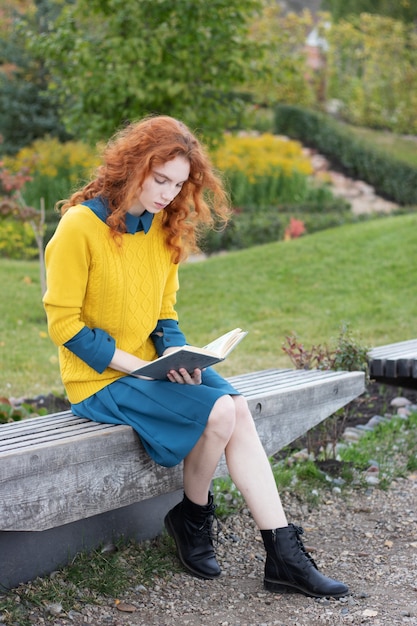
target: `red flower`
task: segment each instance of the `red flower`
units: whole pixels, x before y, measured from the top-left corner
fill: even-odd
[[[288,226],[285,231],[284,238],[286,240],[297,238],[305,234],[306,230],[305,226],[303,221],[295,218],[291,217],[290,222]]]

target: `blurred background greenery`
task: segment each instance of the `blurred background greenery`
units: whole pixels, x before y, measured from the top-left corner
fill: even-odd
[[[202,343],[233,326],[244,326],[251,332],[236,356],[223,366],[226,374],[287,364],[281,346],[287,333],[295,332],[308,343],[329,342],[343,322],[351,323],[367,344],[374,345],[413,337],[416,309],[411,286],[415,265],[415,208],[417,204],[417,29],[417,1],[327,0],[280,2],[273,0],[91,0],[0,0],[0,272],[4,292],[0,307],[0,395],[7,396],[61,389],[56,352],[49,340],[40,299],[39,255],[59,221],[53,205],[92,175],[103,143],[119,127],[148,113],[175,115],[187,122],[207,144],[217,168],[222,171],[232,199],[234,213],[226,231],[204,233],[200,247],[209,258],[203,263],[184,265],[178,310],[192,343]],[[390,215],[355,215],[347,199],[335,195],[327,175],[315,176],[313,160],[316,151],[328,158],[331,168],[372,185],[377,193],[397,205]],[[45,206],[45,222],[39,215]]]

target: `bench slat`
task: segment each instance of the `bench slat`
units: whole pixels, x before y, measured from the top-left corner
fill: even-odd
[[[0,529],[19,531],[48,529],[174,491],[182,488],[182,465],[168,469],[156,465],[146,454],[138,437],[130,427],[98,424],[79,418],[74,418],[69,411],[48,416],[33,418],[0,427],[0,438],[5,445],[12,443],[12,448],[0,450]],[[364,391],[364,374],[360,372],[341,372],[293,370],[265,370],[228,379],[247,397],[261,439],[268,455],[273,454],[352,400]],[[216,476],[228,474],[226,464],[223,458],[217,467]]]
[[[405,348],[397,347],[392,347],[394,348],[381,350],[380,352],[371,353],[373,358],[395,358],[408,357],[413,358],[417,357],[417,347],[403,347]]]
[[[63,424],[68,424],[79,423],[83,421],[87,423],[90,421],[85,418],[80,418],[72,414],[70,410],[65,412],[43,416],[33,417],[22,420],[24,421],[13,422],[1,425],[1,438],[2,440],[9,437],[14,437],[17,432],[22,434],[26,432],[30,433],[38,431],[56,428],[62,428]]]
[[[394,354],[400,354],[406,352],[415,356],[417,356],[417,339],[416,339],[388,344],[371,349],[369,353],[372,358]]]
[[[90,424],[75,424],[61,428],[57,428],[50,431],[36,431],[31,433],[27,433],[23,436],[17,433],[15,437],[9,437],[5,440],[0,442],[0,453],[8,451],[12,451],[21,448],[28,448],[41,447],[44,445],[48,445],[55,441],[61,441],[67,438],[77,438],[80,436],[87,436],[112,427],[110,424],[98,424],[90,421]]]

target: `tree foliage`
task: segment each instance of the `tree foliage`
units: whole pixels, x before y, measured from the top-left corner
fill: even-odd
[[[247,82],[259,56],[259,46],[247,37],[248,23],[261,5],[258,0],[97,0],[77,0],[66,3],[47,36],[33,33],[32,48],[41,49],[53,79],[51,86],[59,94],[63,121],[70,132],[82,138],[94,140],[109,136],[118,126],[149,113],[170,114],[181,118],[194,128],[198,128],[208,137],[217,137],[225,128],[235,125],[243,109],[244,99],[240,87]]]
[[[362,14],[348,20],[341,20],[324,34],[329,42],[328,65],[328,98],[336,98],[340,104],[340,114],[348,121],[358,125],[380,128],[386,128],[399,133],[412,134],[417,132],[417,124],[415,113],[417,106],[417,34],[413,26],[391,18],[367,14]]]
[[[303,11],[300,15],[293,12],[285,13],[275,0],[265,0],[262,12],[251,24],[250,35],[253,41],[262,42],[264,50],[263,63],[263,71],[253,79],[249,89],[254,93],[254,98],[259,104],[270,105],[280,102],[291,104],[311,105],[315,98],[313,83],[306,79],[307,68],[305,43],[307,35],[313,25],[313,15],[308,11]]]
[[[14,154],[22,147],[36,139],[47,135],[56,136],[62,139],[68,138],[59,119],[56,95],[47,92],[49,79],[42,56],[35,50],[28,51],[28,32],[44,33],[49,19],[51,6],[49,0],[37,0],[36,10],[25,5],[20,12],[10,7],[3,10],[3,27],[0,32],[0,131],[3,141],[0,147],[3,153]]]
[[[330,11],[333,19],[337,21],[344,18],[362,13],[375,14],[401,20],[406,23],[415,22],[417,18],[417,0],[398,0],[394,2],[391,0],[323,0],[322,7]]]

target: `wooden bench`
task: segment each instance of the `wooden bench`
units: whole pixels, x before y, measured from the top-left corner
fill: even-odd
[[[161,531],[164,515],[170,506],[182,496],[182,465],[168,469],[157,465],[147,456],[137,436],[130,427],[99,424],[73,416],[70,410],[0,426],[0,550],[2,557],[0,568],[0,585],[10,587],[47,573],[66,563],[78,550],[96,547],[101,543],[122,536],[141,540],[155,536]],[[365,386],[364,373],[309,370],[267,370],[229,378],[247,398],[262,441],[268,455],[272,455],[344,406],[363,392]],[[227,475],[226,463],[221,459],[215,476]]]
[[[410,340],[389,344],[372,349],[369,353],[369,357],[370,377],[378,382],[415,389],[417,388],[417,339]]]

